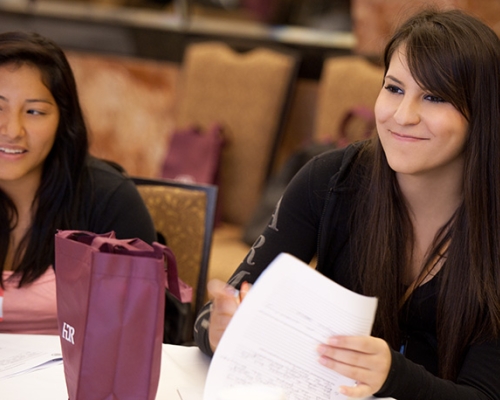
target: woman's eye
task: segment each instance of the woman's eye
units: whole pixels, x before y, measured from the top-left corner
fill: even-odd
[[[431,95],[427,95],[426,94],[425,99],[430,101],[433,102],[438,103],[442,103],[447,102],[444,99],[438,96]]]
[[[27,111],[28,114],[35,115],[44,115],[44,112],[37,110],[31,109]]]
[[[396,86],[391,84],[388,84],[383,87],[391,93],[403,94],[403,90]]]

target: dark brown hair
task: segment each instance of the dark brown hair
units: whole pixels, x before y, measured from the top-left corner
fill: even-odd
[[[20,286],[26,283],[32,282],[45,272],[54,259],[54,235],[57,229],[67,229],[74,224],[78,209],[81,189],[85,174],[85,161],[88,154],[88,136],[78,97],[75,80],[70,66],[61,48],[52,41],[35,33],[15,32],[0,33],[0,66],[10,64],[21,66],[27,64],[35,67],[40,70],[43,82],[50,91],[56,102],[59,109],[60,118],[53,146],[44,163],[41,183],[34,200],[36,208],[32,224],[16,250],[14,256],[14,272],[20,276]],[[17,211],[13,201],[0,189],[0,265],[3,270],[10,238],[10,233],[17,220]]]
[[[386,72],[393,53],[404,46],[409,68],[416,82],[423,88],[451,103],[468,121],[468,136],[464,150],[463,201],[453,217],[437,234],[426,263],[442,251],[445,243],[450,243],[445,253],[446,261],[439,274],[440,290],[438,298],[437,324],[440,377],[455,379],[468,346],[483,340],[498,337],[500,332],[500,99],[500,40],[494,32],[478,19],[458,10],[444,11],[426,10],[412,17],[399,28],[386,46],[384,61]],[[355,247],[354,261],[360,265],[360,280],[363,293],[379,297],[379,308],[373,334],[383,337],[396,349],[399,344],[399,304],[404,293],[402,276],[412,254],[413,228],[393,171],[389,167],[379,140],[375,138],[364,154],[375,162],[369,180],[360,194],[353,220]]]

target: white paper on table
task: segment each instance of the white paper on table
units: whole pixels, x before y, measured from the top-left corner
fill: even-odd
[[[62,353],[54,353],[26,348],[15,348],[0,345],[0,380],[5,379],[18,374],[32,372],[38,369],[47,367],[56,363],[62,363]]]
[[[247,295],[225,331],[212,360],[205,385],[204,400],[217,400],[217,392],[226,387],[244,384],[267,384],[284,388],[287,394],[287,400],[327,400],[348,398],[337,391],[340,385],[353,385],[355,382],[321,365],[318,360],[317,346],[333,335],[370,335],[377,305],[377,299],[357,294],[339,285],[289,254],[281,254],[266,268]]]
[[[204,386],[211,358],[202,353],[197,346],[182,346],[167,344],[163,344],[162,353],[162,362],[160,380],[156,399],[161,400],[202,400]]]

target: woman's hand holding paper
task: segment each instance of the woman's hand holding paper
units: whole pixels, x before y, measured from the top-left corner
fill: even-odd
[[[388,344],[384,340],[369,336],[365,337],[345,336],[339,336],[328,339],[327,344],[322,344],[317,348],[320,355],[320,363],[341,374],[356,381],[356,385],[351,387],[341,386],[341,392],[349,397],[362,398],[372,395],[380,390],[385,382],[389,373],[391,365],[391,355]]]
[[[239,291],[233,287],[219,280],[215,279],[209,282],[207,286],[208,292],[212,300],[212,306],[210,319],[209,336],[209,341],[213,352],[216,348],[223,334],[234,314],[250,288],[250,284],[243,282]]]

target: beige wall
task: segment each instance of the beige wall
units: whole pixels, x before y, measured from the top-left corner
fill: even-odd
[[[439,8],[457,8],[465,10],[484,20],[488,24],[500,35],[500,1],[496,0],[415,0],[411,1],[405,0],[351,0],[351,11],[353,23],[353,28],[357,41],[356,52],[371,57],[380,55],[388,38],[395,27],[407,17],[421,8],[427,6],[433,6]]]

